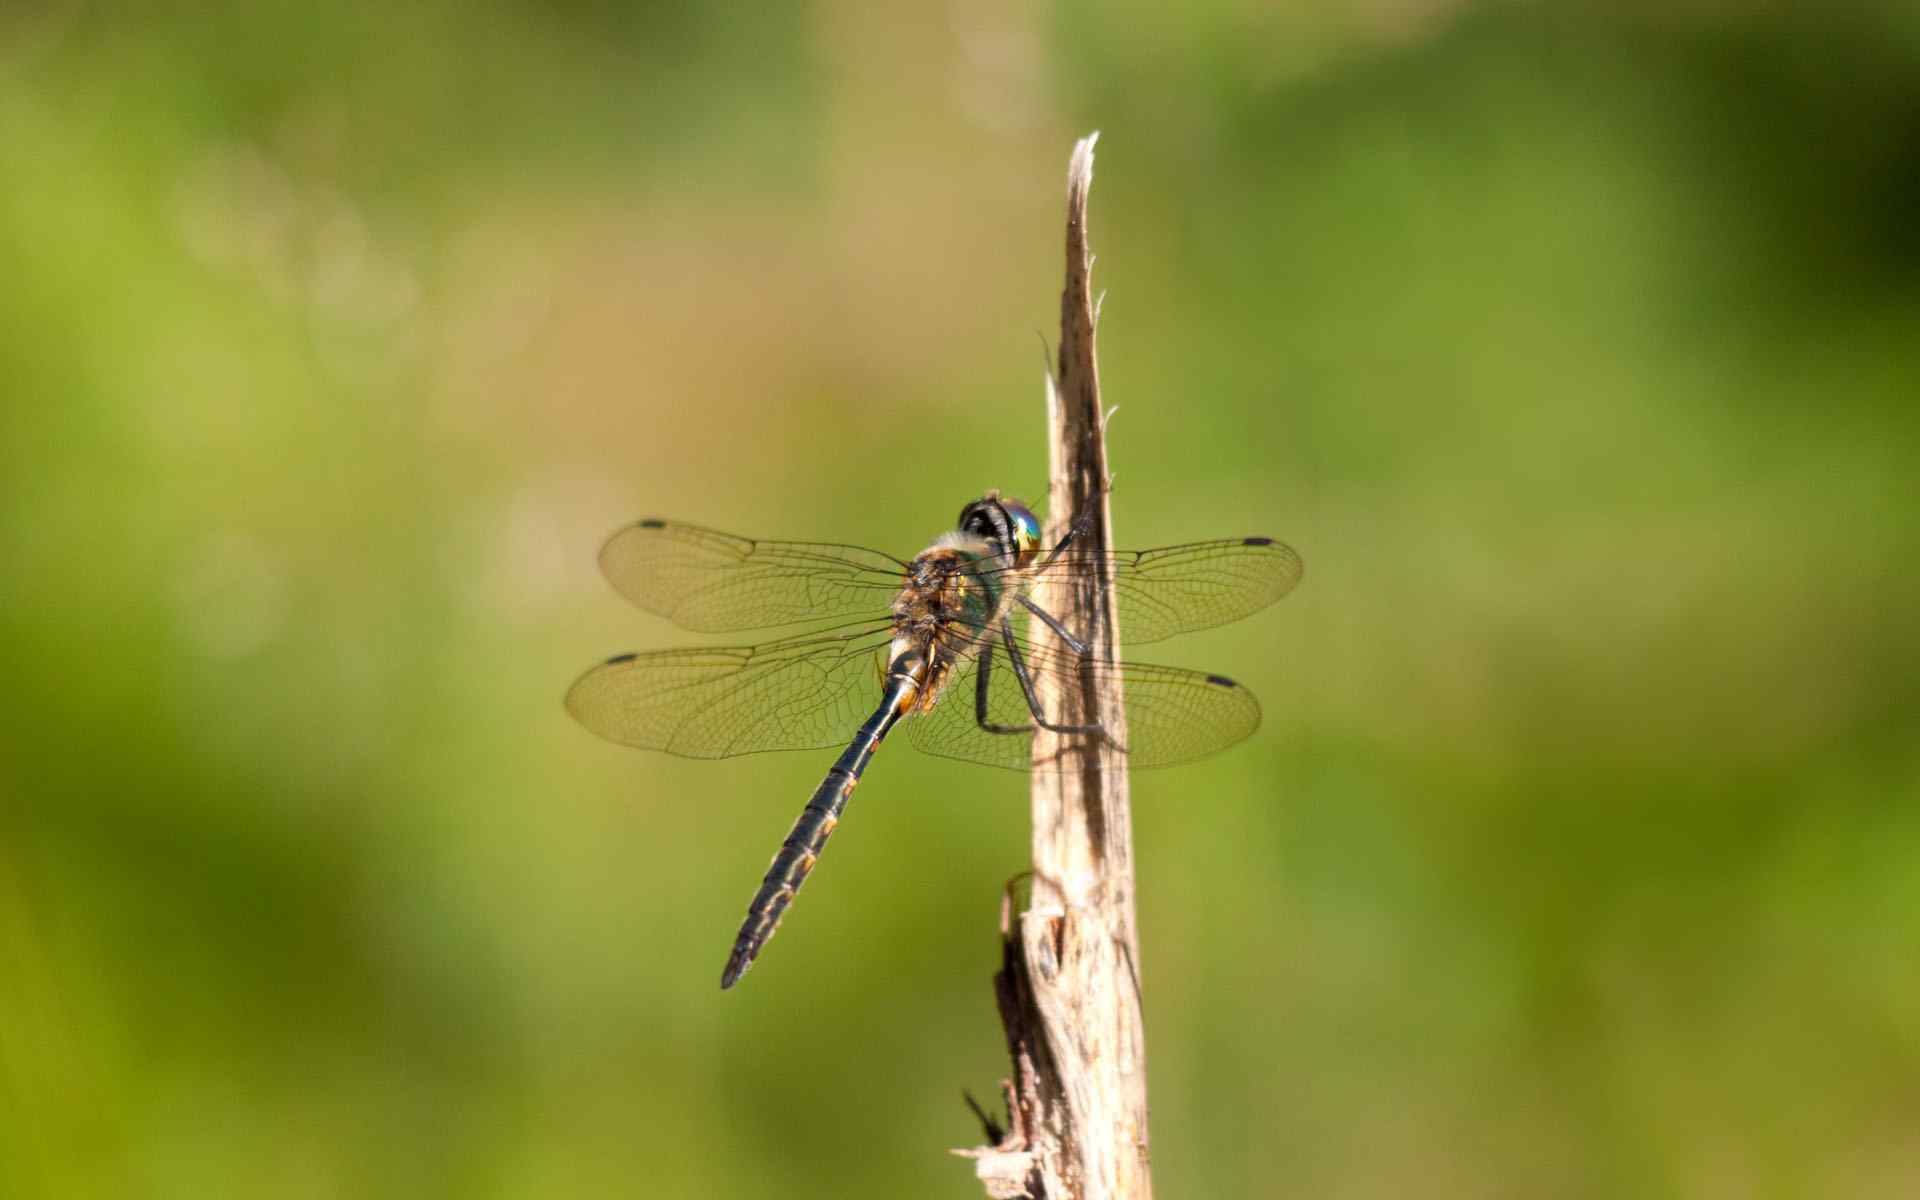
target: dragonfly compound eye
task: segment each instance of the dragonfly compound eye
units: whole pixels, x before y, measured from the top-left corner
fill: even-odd
[[[957,526],[962,532],[1003,545],[1011,544],[1013,533],[1013,523],[1006,509],[995,495],[989,496],[969,504],[961,511]]]
[[[1009,545],[1018,552],[1025,554],[1038,548],[1041,540],[1040,522],[1032,511],[1019,501],[1009,499],[1002,502],[1003,508],[1009,519],[1011,539]]]

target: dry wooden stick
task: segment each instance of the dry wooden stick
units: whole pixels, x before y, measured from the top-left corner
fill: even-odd
[[[1065,757],[1066,770],[1035,773],[1032,794],[1032,891],[1028,909],[1013,921],[1011,896],[1002,908],[1003,968],[994,981],[1014,1070],[1006,1086],[1011,1127],[995,1146],[970,1151],[989,1196],[1065,1200],[1144,1200],[1151,1196],[1145,1059],[1134,904],[1128,781],[1124,762],[1125,716],[1115,673],[1084,674],[1078,687],[1045,688],[1039,699],[1055,724],[1102,724],[1111,740],[1037,732],[1035,758]],[[1051,540],[1077,527],[1076,546],[1095,553],[1111,547],[1104,426],[1095,359],[1095,303],[1091,292],[1086,210],[1096,133],[1076,144],[1068,174],[1066,269],[1057,375],[1048,381]],[[1119,643],[1110,579],[1103,574],[1054,585],[1037,600],[1087,643],[1091,658],[1118,663]],[[1031,632],[1038,641],[1055,636],[1037,622]]]

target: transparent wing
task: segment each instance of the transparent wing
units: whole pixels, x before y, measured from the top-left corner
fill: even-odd
[[[1262,718],[1258,702],[1248,690],[1226,677],[1172,667],[1136,663],[1100,664],[1069,653],[1022,646],[1022,657],[1042,696],[1078,685],[1082,671],[1095,677],[1117,671],[1121,679],[1128,728],[1122,745],[1132,768],[1169,766],[1203,757],[1236,744],[1253,733]],[[932,712],[908,717],[903,724],[908,739],[921,750],[935,755],[1018,770],[1046,770],[1075,765],[1077,756],[1067,755],[1064,762],[1035,764],[1032,757],[1032,714],[1004,649],[996,645],[961,663]],[[1007,727],[1028,727],[1025,733],[992,732],[980,722],[980,672],[986,671],[985,724]],[[1097,741],[1102,734],[1072,735],[1070,742]],[[1060,724],[1060,715],[1049,713],[1050,719]],[[1041,682],[1044,676],[1060,682]]]
[[[765,751],[843,747],[881,699],[877,655],[884,652],[891,630],[884,624],[851,633],[802,635],[754,647],[691,648],[619,655],[581,675],[566,695],[567,710],[591,731],[617,743],[695,758],[720,758]]]
[[[1147,643],[1237,620],[1282,599],[1302,580],[1302,559],[1290,546],[1270,538],[1249,537],[1224,539],[1131,552],[1077,553],[1071,546],[1050,564],[1029,574],[1044,604],[1045,585],[1069,584],[1096,574],[1103,567],[1111,572],[1119,611],[1120,638],[1123,646]]]
[[[618,592],[640,607],[696,632],[727,632],[807,622],[885,616],[892,594],[901,586],[906,564],[886,554],[854,546],[750,540],[689,525],[651,519],[625,527],[609,539],[598,556],[602,571]]]

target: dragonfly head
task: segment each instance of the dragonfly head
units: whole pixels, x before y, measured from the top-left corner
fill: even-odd
[[[989,542],[1000,553],[1011,556],[1016,563],[1025,565],[1039,549],[1041,536],[1040,523],[1032,511],[1019,501],[1001,496],[997,491],[989,491],[985,496],[962,509],[958,522],[959,529]]]

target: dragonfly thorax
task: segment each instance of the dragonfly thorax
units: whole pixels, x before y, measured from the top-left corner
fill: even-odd
[[[1002,596],[997,571],[981,569],[997,563],[987,543],[958,534],[948,534],[909,564],[904,583],[891,606],[895,633],[967,645],[978,639],[998,615]]]
[[[927,670],[920,698],[921,706],[930,706],[938,697],[943,683],[957,662],[994,627],[1003,610],[1004,594],[997,570],[982,570],[996,566],[999,560],[989,542],[960,533],[947,534],[911,562],[892,607],[894,637],[888,659],[898,661],[907,652],[925,662]]]

